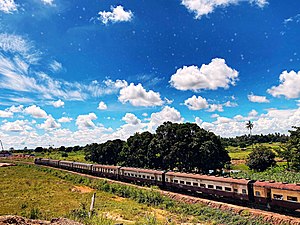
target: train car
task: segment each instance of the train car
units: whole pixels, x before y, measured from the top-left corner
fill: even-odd
[[[73,162],[73,165],[72,170],[79,172],[88,173],[92,173],[92,168],[93,164],[89,164],[77,162]]]
[[[34,161],[35,164],[43,164],[42,161],[43,160],[45,159],[39,158],[35,158]]]
[[[286,208],[294,210],[299,210],[300,208],[300,184],[294,184],[282,183],[271,181],[257,181],[253,184],[254,198],[256,203],[265,204],[271,207],[272,208]]]
[[[73,166],[73,162],[69,161],[65,161],[61,160],[59,163],[59,167],[63,169],[71,169],[72,171]]]
[[[165,185],[164,184],[164,178],[165,172],[163,171],[148,169],[144,169],[128,167],[121,167],[120,170],[120,179],[127,181],[134,182],[138,182],[151,184],[161,186]]]
[[[254,181],[243,179],[236,179],[229,177],[221,177],[205,175],[198,174],[186,173],[174,172],[170,171],[165,174],[165,178],[166,186],[173,189],[182,190],[200,193],[222,197],[226,197],[232,199],[232,198],[246,201],[250,200],[251,202],[253,199],[253,193],[252,184]]]
[[[56,160],[50,159],[49,158],[48,165],[54,167],[59,167],[59,161],[61,160]]]
[[[105,177],[116,179],[120,178],[119,177],[119,171],[121,167],[119,166],[102,165],[98,164],[93,164],[92,169],[92,173],[96,175],[96,176]]]

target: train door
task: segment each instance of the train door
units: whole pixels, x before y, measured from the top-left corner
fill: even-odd
[[[254,181],[249,181],[248,185],[247,183],[248,191],[248,195],[249,201],[254,202],[254,192],[253,185]]]

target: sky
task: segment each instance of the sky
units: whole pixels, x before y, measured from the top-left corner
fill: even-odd
[[[278,132],[286,134],[294,126],[300,125],[300,1],[294,0],[279,1],[275,0],[95,0],[84,1],[71,0],[0,0],[0,139],[6,149],[12,147],[17,149],[55,146],[83,146],[90,143],[99,143],[118,138],[125,140],[134,133],[148,131],[154,133],[157,127],[166,121],[181,123],[187,122],[196,123],[201,127],[223,137],[232,137],[249,133],[245,125],[248,120],[253,121],[253,134],[265,134]]]

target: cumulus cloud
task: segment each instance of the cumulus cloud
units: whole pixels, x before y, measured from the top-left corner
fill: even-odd
[[[62,118],[58,119],[58,122],[61,123],[68,123],[72,121],[73,119],[69,117],[60,117]]]
[[[160,97],[160,94],[151,90],[147,92],[143,87],[141,84],[135,85],[132,82],[130,85],[123,88],[120,91],[119,101],[123,103],[123,104],[127,102],[131,103],[134,106],[159,106],[163,104],[163,102]]]
[[[47,119],[42,124],[38,126],[38,128],[46,130],[51,130],[56,129],[61,127],[61,124],[57,123],[54,118],[50,115],[49,115]]]
[[[0,3],[0,11],[4,12],[5,13],[11,13],[15,11],[17,11],[17,4],[13,1],[15,0],[1,0]]]
[[[35,105],[31,105],[33,106],[30,106],[24,109],[24,113],[28,114],[35,118],[46,118],[48,117],[46,112],[42,109],[39,107]]]
[[[260,96],[251,94],[249,95],[248,96],[248,100],[252,102],[261,103],[267,103],[271,102],[265,97],[267,96]]]
[[[12,122],[8,122],[4,123],[1,127],[1,130],[11,132],[22,132],[28,130],[32,130],[32,128],[28,120],[17,120]]]
[[[63,107],[65,103],[61,100],[59,98],[59,100],[52,102],[52,105],[56,108]]]
[[[95,113],[90,113],[86,115],[79,115],[76,120],[76,124],[79,130],[84,130],[94,128],[96,127],[93,121],[97,119],[97,117]]]
[[[185,66],[177,70],[175,74],[171,76],[170,83],[173,87],[179,90],[188,90],[197,91],[205,89],[211,90],[215,90],[221,88],[228,89],[230,85],[234,85],[238,77],[238,72],[235,70],[227,66],[225,60],[220,58],[215,58],[207,65],[203,64],[199,69],[197,66]]]
[[[13,116],[13,112],[9,111],[0,110],[0,117],[3,118],[12,118]]]
[[[185,99],[184,105],[185,105],[191,110],[199,110],[204,109],[209,107],[208,103],[206,99],[201,97],[201,96],[196,97],[194,94],[192,97],[187,99],[186,101]]]
[[[181,3],[190,11],[194,13],[195,13],[195,17],[196,19],[200,19],[203,15],[207,15],[213,12],[215,8],[222,7],[226,7],[230,5],[238,4],[240,2],[247,1],[252,4],[254,4],[262,8],[263,7],[268,4],[267,0],[182,0]]]
[[[54,4],[54,0],[40,0],[46,5],[48,5],[53,6]]]
[[[6,109],[6,111],[8,111],[14,113],[18,113],[23,111],[24,107],[23,105],[19,105],[19,106],[12,105],[11,107]]]
[[[99,104],[97,109],[102,110],[106,110],[107,108],[107,106],[102,100]]]
[[[166,106],[159,112],[153,113],[152,112],[150,120],[148,124],[148,130],[152,132],[154,132],[157,127],[165,122],[169,121],[171,122],[180,123],[184,121],[184,120],[179,111],[172,107]]]
[[[128,11],[124,10],[123,6],[120,5],[115,7],[111,6],[111,12],[101,11],[97,14],[101,17],[99,19],[103,24],[107,24],[110,22],[114,23],[119,22],[127,22],[131,21],[133,17],[133,13],[129,10]]]
[[[124,117],[123,116],[122,120],[129,124],[137,125],[138,124],[142,121],[138,119],[134,114],[130,113],[126,113]]]
[[[222,104],[210,104],[209,107],[210,108],[206,111],[210,112],[214,112],[216,111],[223,112],[224,111],[223,106]]]
[[[268,93],[275,97],[285,96],[287,99],[298,98],[300,97],[300,71],[297,72],[293,71],[289,71],[291,72],[284,71],[279,77],[280,84],[278,86],[274,86],[267,90]]]

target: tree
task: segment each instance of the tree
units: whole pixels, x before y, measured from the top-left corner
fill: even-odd
[[[65,146],[60,146],[59,149],[59,151],[64,152],[65,152],[66,149]]]
[[[252,135],[252,130],[254,125],[252,124],[254,123],[249,120],[246,124],[246,128],[249,130],[250,134],[250,138],[252,146],[252,150],[253,150],[253,146]]]
[[[289,149],[290,147],[291,155],[291,168],[296,171],[300,171],[300,127],[294,127],[296,126],[292,127],[297,130],[289,130],[290,134],[290,139],[288,143]]]
[[[251,169],[257,171],[263,171],[272,166],[276,165],[275,156],[275,154],[271,149],[264,146],[260,146],[255,148],[254,149],[249,155],[246,161],[246,165]]]
[[[44,151],[43,147],[36,147],[34,151],[37,152],[43,152]]]

